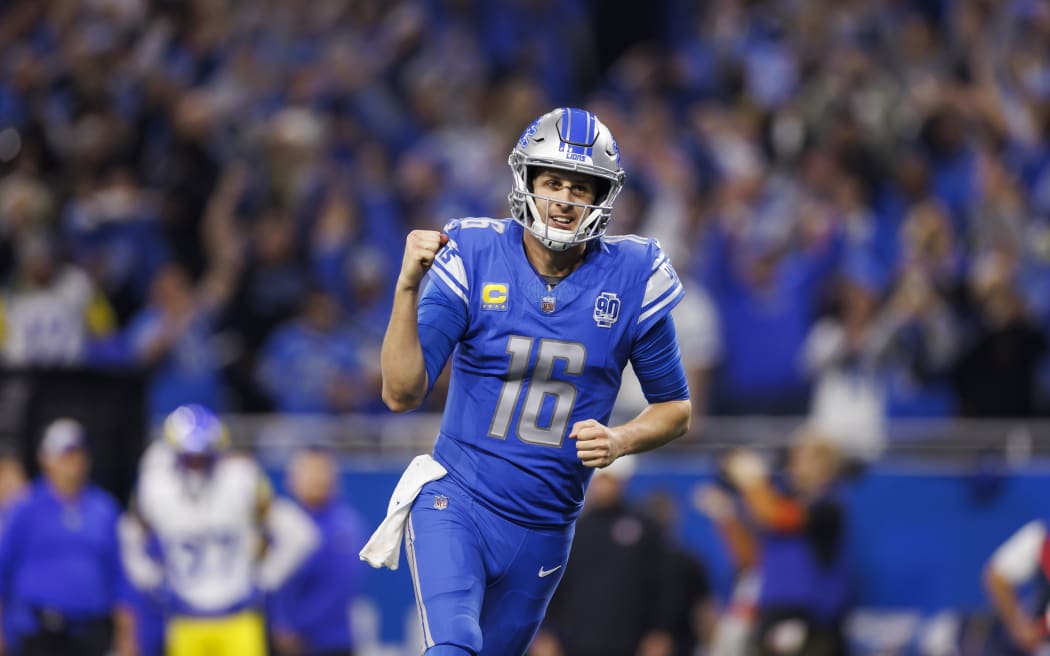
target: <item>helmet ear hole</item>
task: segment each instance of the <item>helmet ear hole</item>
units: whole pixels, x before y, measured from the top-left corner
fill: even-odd
[[[595,202],[599,204],[603,204],[608,196],[611,189],[611,182],[605,178],[594,176],[596,187]]]
[[[543,169],[537,166],[526,166],[526,178],[527,190],[535,194],[534,185],[535,178],[539,176]]]

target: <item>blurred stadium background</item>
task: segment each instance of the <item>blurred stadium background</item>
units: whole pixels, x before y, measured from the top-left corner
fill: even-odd
[[[407,229],[439,226],[453,216],[506,216],[507,153],[523,127],[552,105],[583,105],[603,118],[620,142],[628,177],[609,232],[658,236],[688,287],[690,301],[675,312],[698,411],[693,434],[642,461],[631,495],[666,489],[681,501],[679,535],[703,560],[724,595],[730,568],[710,525],[687,504],[692,486],[711,478],[715,456],[732,445],[757,444],[775,461],[793,429],[808,418],[835,437],[856,466],[847,491],[859,607],[850,631],[872,653],[938,653],[945,641],[979,643],[989,621],[979,571],[995,546],[1026,521],[1048,515],[1050,422],[1050,3],[1038,0],[661,0],[417,0],[0,0],[0,278],[3,282],[0,397],[2,443],[31,467],[38,430],[54,416],[71,415],[83,420],[94,438],[97,479],[126,499],[138,456],[158,417],[183,402],[203,402],[227,416],[237,443],[257,451],[277,480],[293,446],[322,439],[342,451],[347,498],[374,522],[403,463],[430,445],[442,406],[440,387],[422,413],[393,417],[378,399],[378,351]],[[398,653],[415,620],[407,574],[368,573],[357,615],[379,653]],[[626,414],[637,402],[628,390],[619,405]]]

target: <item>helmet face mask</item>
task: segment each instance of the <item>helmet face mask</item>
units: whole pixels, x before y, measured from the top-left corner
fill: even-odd
[[[550,250],[563,251],[604,234],[611,217],[612,206],[623,185],[625,175],[620,165],[619,147],[607,127],[590,112],[574,108],[558,108],[540,117],[524,131],[508,158],[515,182],[509,197],[511,216],[531,232]],[[597,179],[599,193],[592,204],[583,204],[548,198],[532,191],[530,170],[534,168],[555,169],[586,174]],[[572,231],[552,226],[549,214],[550,202],[581,207],[583,213]],[[545,201],[546,212],[540,213],[537,199]]]

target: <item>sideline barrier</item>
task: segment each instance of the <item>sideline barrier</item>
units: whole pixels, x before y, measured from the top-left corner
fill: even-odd
[[[850,513],[851,563],[858,611],[850,625],[853,637],[878,652],[911,642],[957,640],[974,622],[985,621],[988,607],[980,585],[980,572],[988,556],[1003,539],[1030,519],[1047,514],[1043,500],[1050,498],[1050,464],[1046,424],[1013,422],[915,422],[903,428],[909,439],[890,444],[883,456],[847,482],[843,494]],[[426,449],[437,426],[437,417],[408,415],[388,419],[369,417],[288,419],[230,418],[240,443],[257,451],[280,486],[282,465],[297,443],[322,441],[333,444],[342,455],[344,492],[372,527],[382,518],[390,490],[412,455]],[[797,420],[739,419],[709,421],[707,430],[720,429],[705,441],[695,437],[639,458],[639,470],[628,486],[628,496],[639,502],[655,492],[667,493],[679,503],[679,538],[704,561],[720,595],[727,591],[732,569],[711,524],[687,506],[693,486],[712,480],[716,455],[726,448],[744,443],[754,444],[775,461]],[[398,645],[411,638],[414,603],[407,571],[369,570],[363,578],[362,601],[356,611],[381,644]]]

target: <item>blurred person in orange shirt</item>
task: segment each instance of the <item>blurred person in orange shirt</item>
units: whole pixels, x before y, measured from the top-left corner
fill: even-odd
[[[850,604],[849,575],[846,565],[846,511],[838,496],[840,454],[834,444],[813,428],[805,426],[796,433],[789,451],[783,483],[775,480],[761,456],[752,450],[742,449],[729,453],[722,463],[724,477],[739,495],[746,520],[753,525],[758,544],[758,565],[759,579],[755,630],[751,642],[756,654],[764,656],[840,656],[848,652],[842,626]]]

